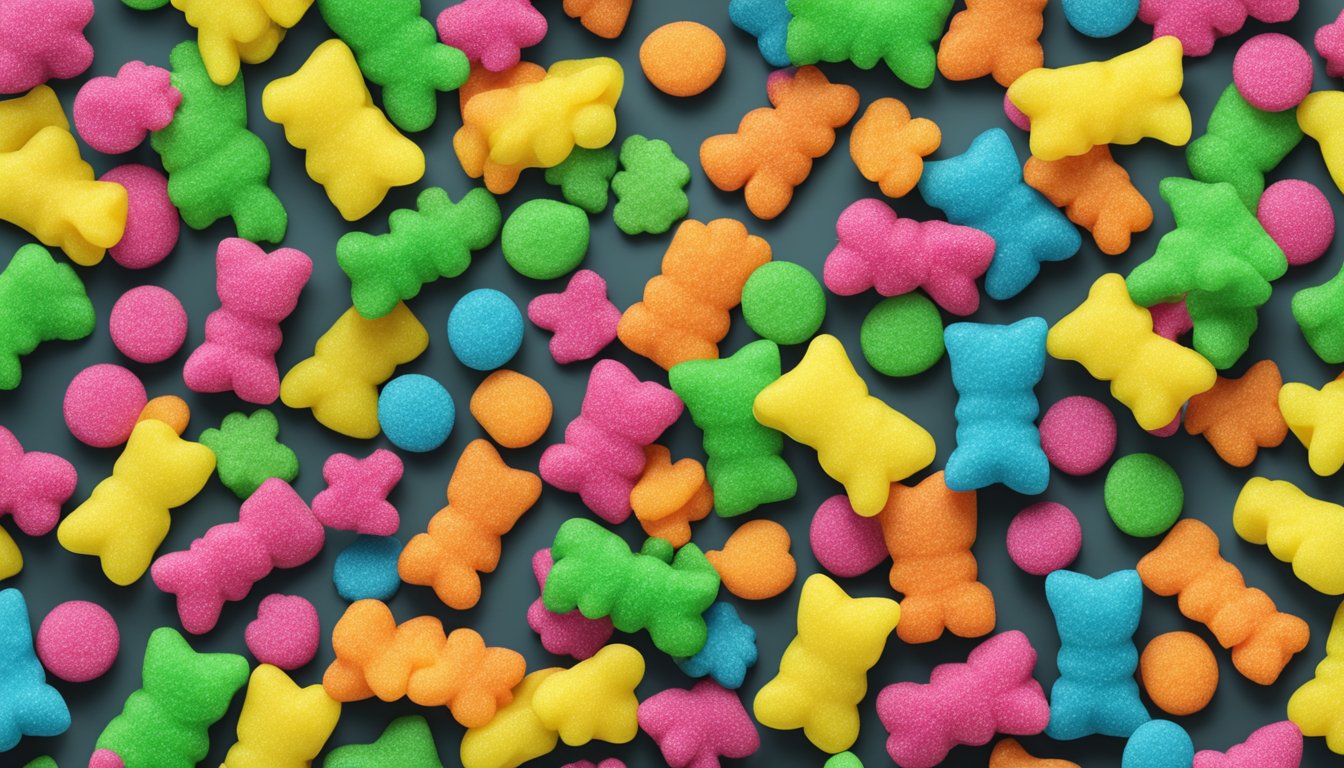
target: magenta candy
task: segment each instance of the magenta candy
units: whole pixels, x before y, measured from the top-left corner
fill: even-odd
[[[1098,470],[1107,462],[1115,450],[1117,429],[1114,416],[1106,405],[1093,398],[1085,396],[1071,396],[1058,401],[1048,409],[1042,418],[1039,427],[1042,447],[1051,465],[1068,474],[1077,476],[1086,475]]]
[[[735,691],[725,689],[714,681],[706,680],[696,683],[690,690],[671,688],[647,698],[639,704],[637,715],[639,727],[657,743],[667,764],[672,768],[710,768],[720,765],[719,757],[742,759],[754,754],[760,748],[760,738],[752,718],[748,715]]]
[[[522,49],[538,44],[545,37],[548,27],[545,17],[533,7],[531,0],[466,0],[444,10],[437,18],[437,30],[441,42],[462,50],[473,64],[478,62],[491,72],[505,71],[519,63]]]
[[[99,749],[94,752],[90,759],[88,768],[125,768],[124,763],[119,755],[111,750],[105,749]]]
[[[58,605],[43,619],[35,638],[36,652],[46,670],[62,680],[75,683],[91,681],[102,676],[111,668],[119,652],[120,637],[116,622],[108,611],[95,603],[84,601],[68,601]]]
[[[168,181],[162,173],[147,166],[135,164],[123,164],[100,176],[100,180],[121,184],[128,192],[128,214],[123,238],[107,252],[118,265],[128,269],[141,269],[153,266],[163,261],[176,246],[180,232],[180,214],[168,196]]]
[[[1174,436],[1179,429],[1182,422],[1182,413],[1178,411],[1175,417],[1166,425],[1160,428],[1153,430],[1147,430],[1147,434],[1157,437],[1164,438],[1168,438]]]
[[[77,482],[77,472],[70,462],[54,454],[39,452],[25,452],[17,439],[10,431],[0,425],[0,516],[11,515],[18,528],[30,537],[48,534],[59,521],[61,506],[73,495]]]
[[[1235,56],[1233,68],[1233,79],[1239,93],[1251,105],[1268,112],[1279,112],[1297,107],[1311,90],[1313,71],[1312,59],[1302,45],[1289,36],[1277,33],[1264,33],[1251,38],[1244,43]]]
[[[1310,263],[1321,257],[1328,249],[1334,237],[1336,224],[1332,208],[1324,193],[1310,182],[1286,178],[1266,188],[1260,200],[1256,214],[1257,218],[1266,231],[1283,250],[1289,265],[1298,266]]]
[[[94,448],[109,448],[125,444],[148,400],[144,386],[135,374],[122,366],[111,364],[97,364],[80,371],[69,384],[64,397],[63,410],[65,422],[72,435],[81,442]]]
[[[529,607],[527,617],[529,627],[538,634],[545,650],[555,655],[567,655],[582,660],[590,658],[608,642],[614,631],[611,618],[587,619],[577,609],[562,614],[550,612],[545,607],[539,596]],[[546,579],[553,565],[553,560],[549,548],[537,551],[532,560],[532,566],[539,588],[544,588]]]
[[[884,561],[889,555],[879,520],[874,517],[863,517],[854,512],[847,496],[841,494],[829,498],[818,507],[811,522],[809,539],[813,553],[824,569],[837,576],[849,578],[858,576],[871,570]]]
[[[598,763],[594,763],[588,760],[582,760],[566,764],[561,768],[626,768],[626,764],[622,761],[616,758],[607,758]]]
[[[1138,15],[1139,20],[1154,27],[1153,37],[1176,36],[1181,42],[1186,57],[1200,57],[1210,54],[1215,39],[1234,34],[1242,28],[1248,17],[1270,24],[1285,22],[1297,15],[1299,0],[1141,0]]]
[[[300,596],[273,594],[263,599],[259,604],[257,617],[246,626],[245,642],[249,650],[258,661],[287,670],[294,670],[307,664],[315,657],[320,639],[320,627],[318,614],[311,602]]]
[[[1201,750],[1194,756],[1193,768],[1297,768],[1301,765],[1303,749],[1303,736],[1298,726],[1292,722],[1286,720],[1264,726],[1251,733],[1244,743],[1231,747],[1226,753],[1209,750]]]
[[[181,348],[187,333],[187,315],[181,303],[173,293],[161,287],[146,285],[133,288],[124,294],[114,303],[109,320],[109,330],[114,346],[131,360],[142,363],[156,363],[168,359]]]
[[[1014,516],[1007,531],[1007,550],[1011,560],[1024,571],[1032,575],[1043,576],[1068,566],[1077,556],[1082,544],[1082,531],[1077,517],[1065,506],[1052,502],[1040,502],[1027,507]]]
[[[314,496],[312,510],[317,519],[326,527],[375,536],[390,536],[396,533],[400,520],[398,510],[386,499],[403,475],[403,462],[394,452],[384,449],[378,449],[363,459],[340,453],[332,454],[323,465],[323,477],[328,487]]]
[[[1010,100],[1005,92],[1003,103],[1003,109],[1008,120],[1016,127],[1023,131],[1030,131],[1031,127],[1030,117],[1023,112]]]
[[[1335,21],[1318,29],[1314,37],[1315,48],[1326,62],[1326,72],[1329,77],[1339,77],[1344,76],[1344,11],[1342,11]]]
[[[170,123],[182,99],[181,93],[170,84],[170,71],[138,61],[131,61],[122,66],[115,77],[94,77],[81,87],[74,100],[73,119],[77,133],[95,150],[109,154],[127,153],[143,142],[149,132],[163,129]]]
[[[1189,314],[1185,301],[1182,299],[1171,303],[1157,304],[1149,308],[1153,324],[1153,329],[1156,334],[1173,341],[1193,330],[1193,321]]]
[[[0,94],[23,93],[53,78],[62,79],[72,78],[84,72],[92,63],[94,52],[83,31],[95,15],[93,0],[4,0],[0,5]]]
[[[540,328],[554,334],[549,344],[550,353],[557,363],[563,364],[592,358],[616,338],[621,312],[608,298],[606,281],[594,271],[583,269],[574,274],[563,292],[540,295],[529,303],[527,313],[530,321]]]

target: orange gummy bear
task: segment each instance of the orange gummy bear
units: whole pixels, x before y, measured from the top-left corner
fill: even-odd
[[[1184,422],[1187,433],[1204,437],[1224,461],[1235,467],[1246,467],[1256,458],[1259,448],[1278,447],[1287,437],[1288,427],[1279,407],[1278,400],[1282,379],[1278,366],[1271,360],[1263,360],[1250,367],[1241,378],[1225,378],[1220,376],[1212,389],[1192,397],[1187,405]]]
[[[602,38],[614,39],[620,36],[626,24],[634,0],[563,0],[563,10],[570,18],[577,18],[586,29]]]
[[[630,495],[631,508],[647,536],[665,539],[678,549],[691,539],[691,522],[700,521],[707,517],[713,505],[713,492],[706,479],[703,465],[691,458],[684,458],[672,464],[669,449],[662,445],[652,444],[644,447],[645,467]]]
[[[1048,0],[967,0],[965,9],[953,16],[948,29],[941,41],[937,54],[938,69],[945,78],[954,81],[969,80],[991,75],[998,84],[1007,87],[1025,72],[1044,66],[1044,57],[1039,38],[1044,26],[1043,12]]]
[[[894,198],[902,197],[914,188],[922,175],[923,159],[937,150],[941,142],[941,131],[937,124],[926,118],[912,119],[908,108],[896,98],[881,98],[870,104],[853,128],[849,143],[850,154],[857,168],[866,179],[878,183],[883,195]]]
[[[1088,230],[1101,251],[1109,255],[1119,255],[1129,248],[1132,234],[1148,229],[1153,221],[1153,209],[1132,183],[1126,170],[1113,159],[1108,145],[1099,145],[1084,154],[1052,161],[1044,161],[1033,156],[1026,162],[1023,173],[1026,183],[1040,192],[1056,206],[1065,208],[1065,213],[1072,222]]]
[[[707,559],[719,574],[723,585],[732,594],[742,599],[761,600],[772,598],[782,593],[790,587],[796,576],[796,563],[790,552],[791,540],[787,530],[780,524],[767,520],[753,520],[743,524],[729,537],[720,551],[711,550],[705,553]]]
[[[1060,759],[1051,759],[1037,758],[1028,753],[1015,739],[1005,738],[997,743],[990,756],[988,768],[1080,768],[1076,762]]]

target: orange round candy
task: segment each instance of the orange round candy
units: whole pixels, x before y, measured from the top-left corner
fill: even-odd
[[[659,90],[672,96],[687,97],[698,95],[714,84],[722,73],[726,59],[726,48],[718,34],[705,25],[688,21],[679,21],[662,26],[650,33],[641,45],[639,53],[640,63],[646,78]]]
[[[469,407],[471,414],[494,441],[505,448],[522,448],[535,442],[546,432],[552,417],[552,402],[547,392],[539,383],[527,376],[507,369],[501,369],[488,376],[479,386],[471,398]]]
[[[788,532],[782,525],[769,520],[757,519],[742,524],[728,539],[720,551],[711,550],[705,553],[712,566],[718,571],[724,587],[735,596],[749,600],[763,600],[777,596],[790,587],[796,577],[796,563],[789,550],[791,542]]]
[[[1170,632],[1155,637],[1145,648],[1140,659],[1140,676],[1148,696],[1158,708],[1172,715],[1188,715],[1200,711],[1209,703],[1217,688],[1219,675],[1216,658],[1206,642],[1190,632]]]
[[[167,424],[180,436],[184,433],[189,423],[190,411],[188,404],[180,397],[169,395],[152,398],[143,408],[137,422],[153,419],[161,421]]]

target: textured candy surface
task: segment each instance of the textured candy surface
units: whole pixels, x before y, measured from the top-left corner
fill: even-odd
[[[72,722],[65,700],[55,688],[47,684],[44,669],[34,645],[27,605],[22,592],[13,588],[0,591],[0,663],[0,679],[9,693],[0,702],[0,753],[14,748],[24,736],[50,737],[64,733]]]
[[[859,0],[787,0],[787,10],[792,16],[787,29],[786,51],[793,65],[848,61],[862,69],[871,69],[882,59],[900,80],[916,88],[926,88],[932,83],[936,69],[935,41],[940,37],[953,6],[952,0],[921,0],[917,2],[872,4]]]
[[[252,671],[237,726],[237,741],[226,754],[225,765],[241,768],[306,768],[317,756],[336,727],[341,711],[340,703],[332,699],[320,684],[301,688],[280,668],[264,663]]]
[[[925,118],[912,118],[908,109],[902,102],[893,98],[881,98],[871,103],[851,131],[849,147],[851,156],[861,174],[870,181],[877,182],[883,194],[889,197],[900,198],[912,191],[923,173],[923,158],[935,152],[941,143],[941,131],[936,123]]]
[[[1025,73],[1044,65],[1044,52],[1038,39],[1043,29],[1046,0],[969,0],[965,9],[954,15],[940,42],[937,53],[938,70],[946,78],[953,81],[971,80],[991,74],[999,85],[1007,87]]]
[[[1316,668],[1314,677],[1295,692],[1288,701],[1288,717],[1307,736],[1324,736],[1331,751],[1337,754],[1344,754],[1344,719],[1336,705],[1344,689],[1344,678],[1340,670],[1340,659],[1344,654],[1344,605],[1335,614],[1326,646],[1326,655]]]
[[[649,734],[659,746],[670,768],[708,768],[719,764],[719,757],[742,759],[754,754],[760,747],[760,738],[755,726],[736,693],[710,681],[703,681],[695,684],[690,690],[671,688],[649,697],[639,704],[638,719],[640,729]]]
[[[290,483],[298,476],[299,464],[297,456],[291,448],[278,441],[279,421],[270,410],[260,409],[249,415],[237,411],[225,417],[218,429],[211,428],[202,431],[199,441],[215,454],[217,471],[223,484],[241,499],[247,499],[268,479],[277,478]]]
[[[187,335],[187,315],[180,301],[171,292],[157,286],[145,285],[129,289],[114,304],[109,317],[109,333],[117,349],[133,361],[143,363],[157,363],[172,357],[181,347]]]
[[[1239,536],[1250,543],[1268,545],[1272,554],[1282,561],[1291,563],[1295,574],[1309,586],[1327,595],[1344,595],[1344,565],[1333,554],[1344,539],[1344,517],[1338,504],[1312,498],[1287,481],[1273,481],[1258,477],[1247,481],[1240,494],[1233,512],[1233,524]]]
[[[83,31],[95,15],[93,0],[16,0],[0,10],[0,94],[24,92],[53,78],[64,79],[74,77],[84,72],[92,63],[94,52]]]
[[[132,150],[144,140],[149,132],[160,130],[170,124],[183,95],[171,85],[171,72],[136,60],[122,65],[115,77],[95,77],[86,82],[76,95],[73,107],[73,121],[80,136],[94,149],[109,154],[119,154]]]
[[[527,313],[529,320],[540,328],[554,333],[547,347],[557,363],[564,364],[592,358],[615,339],[622,313],[608,298],[606,281],[597,273],[586,269],[575,272],[563,292],[539,295],[528,304]]]

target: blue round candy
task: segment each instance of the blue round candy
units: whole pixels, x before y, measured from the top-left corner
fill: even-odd
[[[450,346],[457,358],[465,365],[475,370],[486,371],[497,369],[512,359],[520,347],[524,329],[522,314],[512,300],[502,292],[492,289],[478,289],[470,292],[459,300],[450,313],[447,329]]]
[[[431,451],[442,445],[451,432],[455,421],[455,406],[452,397],[441,384],[426,375],[406,374],[393,379],[384,386],[378,398],[378,418],[382,431],[394,445],[404,450],[415,452]]]
[[[1092,38],[1106,38],[1119,34],[1133,23],[1139,11],[1140,0],[1062,0],[1062,8],[1067,21],[1077,31]]]
[[[333,581],[339,595],[344,599],[352,602],[363,599],[390,600],[397,592],[401,582],[398,570],[398,561],[403,545],[396,537],[360,535],[337,556],[333,570]]]

